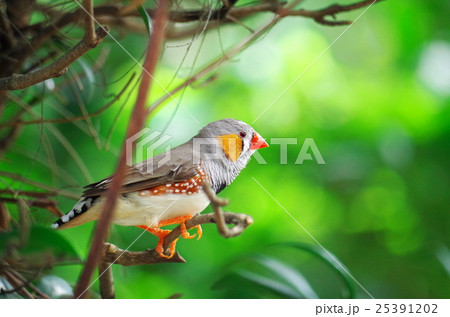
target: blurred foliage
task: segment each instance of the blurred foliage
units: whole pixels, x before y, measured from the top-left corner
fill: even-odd
[[[297,255],[292,249],[280,255],[280,259],[272,256],[273,253],[277,253],[285,247],[289,247],[304,251],[326,264],[341,276],[344,288],[340,286],[342,283],[336,283],[330,284],[330,291],[335,289],[336,293],[333,297],[338,298],[355,298],[355,287],[349,272],[347,268],[327,250],[320,246],[303,243],[277,243],[267,248],[267,254],[272,254],[269,256],[262,254],[250,254],[238,259],[234,261],[234,265],[229,266],[224,275],[214,286],[215,290],[225,290],[225,297],[254,298],[306,298],[311,299],[324,297],[317,294],[306,277],[301,273],[302,267],[299,263]],[[325,268],[321,272],[327,272]]]
[[[40,254],[48,252],[62,260],[66,257],[70,261],[79,259],[78,255],[70,243],[63,237],[54,230],[49,228],[36,227],[32,227],[28,234],[27,241],[23,244],[19,242],[21,233],[23,230],[16,229],[11,231],[0,234],[0,255],[4,256],[11,247],[15,248],[18,247],[18,251],[22,254],[27,255]]]
[[[320,254],[300,251],[276,244],[287,240],[322,252],[301,226],[339,259],[357,280],[376,298],[448,298],[450,294],[449,248],[450,164],[450,26],[448,1],[395,2],[385,1],[372,7],[310,68],[311,63],[344,31],[345,27],[329,28],[296,18],[286,18],[240,55],[218,69],[215,80],[187,89],[172,100],[154,114],[148,124],[151,129],[164,130],[172,137],[169,143],[174,146],[186,141],[208,122],[229,117],[249,122],[270,144],[271,138],[297,138],[297,144],[287,145],[287,164],[280,164],[280,146],[275,144],[259,152],[267,164],[259,164],[253,159],[234,183],[220,194],[232,201],[226,210],[251,214],[255,223],[237,238],[224,240],[213,225],[205,225],[201,241],[179,240],[177,249],[187,260],[187,264],[163,264],[134,267],[113,266],[117,298],[165,298],[181,293],[183,298],[304,297],[338,298],[347,297],[367,298],[368,294],[329,265],[332,261],[318,263]],[[107,176],[114,171],[136,91],[129,88],[122,98],[100,116],[72,123],[25,126],[20,137],[0,163],[0,168],[58,188],[80,193],[83,185]],[[46,118],[58,118],[96,111],[114,97],[138,68],[124,51],[113,42],[106,42],[74,64],[66,75],[15,94],[24,101],[43,98],[35,107],[36,113]],[[228,25],[203,37],[168,43],[156,79],[166,89],[170,89],[248,33],[247,29]],[[86,257],[94,224],[89,224],[57,233],[72,245],[75,253]],[[294,164],[305,138],[313,138],[326,163],[320,166],[312,159],[300,165]],[[110,241],[125,249],[142,232],[137,228],[112,226]],[[123,46],[137,58],[142,56],[147,36],[113,33]],[[81,265],[56,266],[51,273],[75,285]],[[32,221],[41,226],[48,226],[56,219],[51,213],[32,207]],[[129,250],[142,250],[156,246],[156,237],[145,233]],[[19,190],[34,190],[33,186],[1,176],[1,183]],[[68,211],[76,201],[59,195],[58,200],[61,210]],[[106,63],[97,71],[92,71],[92,64],[108,52]],[[165,94],[162,89],[153,85],[152,101]],[[276,202],[254,181],[252,176],[272,195]],[[345,14],[354,20],[362,11]],[[256,27],[260,21],[253,18],[247,25]],[[10,207],[13,218],[18,220],[18,211]],[[278,99],[279,95],[297,78],[296,82]],[[71,85],[61,86],[67,80],[74,81]],[[60,45],[65,46],[68,39],[61,39]],[[323,0],[317,6],[332,2]],[[300,227],[285,211],[299,222]]]

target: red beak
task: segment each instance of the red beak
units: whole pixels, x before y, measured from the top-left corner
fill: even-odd
[[[268,147],[269,146],[267,142],[256,132],[254,132],[253,139],[252,137],[250,148],[252,150],[256,150],[262,148]]]

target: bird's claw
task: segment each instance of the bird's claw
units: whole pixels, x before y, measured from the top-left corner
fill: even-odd
[[[164,243],[165,237],[172,231],[160,229],[159,227],[167,225],[176,224],[180,224],[181,236],[186,239],[192,239],[196,237],[198,241],[202,236],[202,229],[200,225],[193,227],[197,229],[197,233],[192,235],[188,232],[186,225],[186,221],[193,217],[190,215],[187,216],[183,216],[170,219],[159,222],[157,227],[151,227],[143,225],[137,226],[143,229],[148,231],[158,237],[158,242],[155,250],[161,257],[169,259],[173,257],[175,253],[176,243],[178,239],[174,240],[170,245],[169,249],[169,255],[165,255]]]
[[[170,259],[174,256],[176,247],[176,243],[178,240],[179,239],[174,240],[171,244],[169,248],[169,255],[167,255],[163,252],[165,251],[163,246],[164,240],[164,238],[160,239],[155,249],[158,254],[162,257],[165,258]]]
[[[184,239],[191,239],[195,238],[196,234],[191,235],[187,230],[185,222],[181,223],[180,222],[181,234]]]

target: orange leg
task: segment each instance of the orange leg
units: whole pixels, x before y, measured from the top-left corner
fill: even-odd
[[[197,229],[198,238],[196,239],[199,240],[202,236],[202,229],[201,225],[198,225],[194,227]]]
[[[187,216],[182,216],[160,221],[155,228],[150,228],[145,225],[141,225],[137,227],[146,230],[159,238],[156,248],[157,253],[162,257],[168,258],[172,258],[175,252],[176,245],[177,239],[171,243],[169,250],[170,254],[169,256],[165,255],[163,246],[165,237],[172,231],[170,230],[165,230],[158,228],[160,227],[175,224],[180,224],[182,237],[186,239],[190,239],[194,238],[197,234],[191,235],[189,234],[186,227],[186,222],[194,216],[190,215],[185,215]],[[202,229],[200,225],[198,225],[194,228],[197,228],[198,239],[200,239],[202,235]]]
[[[182,237],[186,239],[193,239],[196,235],[197,234],[191,235],[189,234],[186,227],[185,223],[194,216],[190,215],[185,215],[187,216],[182,216],[169,219],[160,221],[157,226],[158,227],[175,224],[180,224],[181,232]],[[198,225],[197,227],[196,225],[198,235],[198,239],[200,239],[202,235],[202,230],[200,225]]]
[[[147,231],[158,237],[158,241],[157,245],[155,249],[158,254],[162,257],[170,259],[171,258],[172,258],[175,252],[176,245],[177,239],[171,243],[169,250],[170,252],[169,256],[165,255],[163,246],[165,237],[172,231],[168,230],[164,230],[159,228],[149,228],[148,226],[144,225],[139,225],[141,226],[136,226]]]

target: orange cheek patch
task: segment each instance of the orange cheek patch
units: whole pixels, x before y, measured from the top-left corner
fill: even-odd
[[[219,143],[228,159],[234,162],[236,162],[240,155],[242,151],[242,141],[240,137],[238,135],[234,134],[229,134],[225,135],[222,135],[217,137],[219,141]]]

